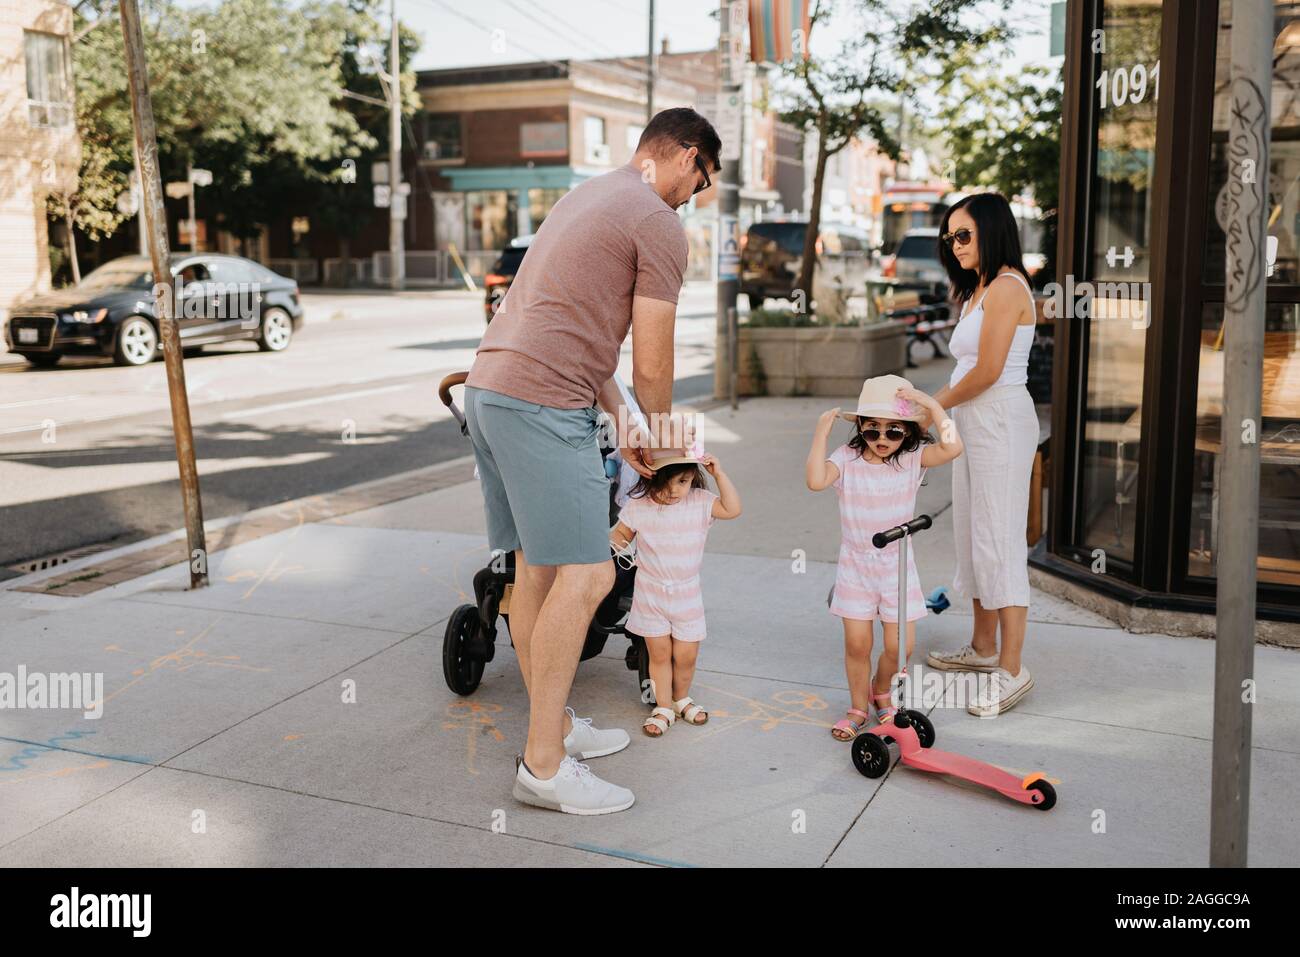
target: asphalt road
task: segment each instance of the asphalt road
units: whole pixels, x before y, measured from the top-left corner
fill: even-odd
[[[262,354],[249,342],[216,347],[185,361],[205,520],[386,477],[468,454],[469,444],[435,394],[442,375],[469,367],[483,329],[481,297],[441,292],[391,295],[305,294],[307,320],[287,352]],[[124,544],[183,527],[164,366],[118,368],[106,360],[67,360],[52,370],[36,370],[17,357],[0,354],[0,579],[23,573],[25,563],[87,546]],[[712,393],[714,287],[689,285],[679,306],[675,399]],[[630,383],[630,340],[624,351],[619,373]]]

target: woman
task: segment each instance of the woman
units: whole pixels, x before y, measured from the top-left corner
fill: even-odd
[[[1034,338],[1035,305],[1024,267],[1017,228],[1008,201],[1001,194],[974,194],[950,207],[941,221],[939,255],[948,272],[954,302],[962,304],[961,316],[949,343],[957,363],[948,383],[933,396],[950,413],[966,450],[953,464],[953,513],[956,566],[954,592],[972,600],[974,620],[971,643],[954,652],[932,652],[926,657],[931,668],[989,672],[968,712],[991,718],[1017,704],[1033,686],[1032,675],[1021,663],[1029,600],[1026,533],[1030,479],[1039,430],[1034,404],[1026,388],[1028,355]]]

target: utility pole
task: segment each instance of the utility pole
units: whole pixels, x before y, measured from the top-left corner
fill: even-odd
[[[736,303],[739,291],[739,234],[738,223],[743,123],[742,117],[743,43],[743,26],[747,17],[745,0],[721,0],[720,15],[721,28],[719,46],[720,86],[715,120],[721,141],[721,174],[716,177],[718,213],[717,263],[718,267],[714,397],[729,398],[734,409],[736,402]]]
[[[195,190],[194,171],[191,162],[187,162],[186,178],[188,189],[188,213],[189,247],[191,252],[197,251],[196,229]]]
[[[647,88],[646,119],[648,124],[654,115],[655,51],[655,0],[649,0],[648,40],[646,62]]]
[[[1215,674],[1212,761],[1210,861],[1211,867],[1246,867],[1247,859],[1251,756],[1259,506],[1260,448],[1262,421],[1262,369],[1266,299],[1266,261],[1274,9],[1272,0],[1235,0],[1232,5],[1226,244],[1222,445],[1218,507]]]
[[[393,290],[404,289],[405,273],[404,242],[404,224],[407,212],[407,197],[402,193],[401,138],[401,92],[398,21],[396,13],[396,0],[390,0],[391,21],[388,86],[390,113],[389,117],[390,251],[390,285]]]
[[[148,88],[148,80],[137,0],[119,0],[137,160],[141,178],[140,203],[146,229],[154,279],[155,308],[163,347],[187,536],[191,589],[208,584],[208,555],[205,542],[200,492],[178,328],[173,314],[174,286],[171,274],[165,210],[158,162],[155,124]]]

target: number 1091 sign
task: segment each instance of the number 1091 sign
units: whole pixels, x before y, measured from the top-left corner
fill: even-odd
[[[1138,103],[1144,100],[1149,88],[1154,101],[1158,99],[1160,65],[1158,60],[1150,70],[1143,64],[1139,63],[1130,68],[1103,69],[1095,85],[1098,91],[1100,109],[1105,109],[1111,106],[1119,107],[1129,103]]]

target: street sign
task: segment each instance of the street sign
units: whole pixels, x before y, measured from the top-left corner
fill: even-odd
[[[715,128],[721,140],[721,161],[738,161],[741,155],[742,115],[742,97],[740,91],[718,93],[715,114]]]
[[[384,161],[372,163],[371,176],[372,183],[379,184],[389,182],[388,162]]]
[[[186,197],[190,194],[191,184],[183,181],[167,183],[165,187],[166,194],[169,198],[178,199]]]
[[[733,215],[723,214],[719,220],[718,259],[718,275],[720,281],[737,281],[739,277],[740,254],[738,224],[738,218]]]
[[[386,208],[390,207],[391,190],[389,186],[381,183],[375,183],[373,187],[374,206],[381,208]]]
[[[210,186],[213,179],[211,171],[204,169],[196,169],[190,170],[190,182],[197,186],[203,187]]]
[[[398,220],[403,220],[407,218],[407,198],[405,194],[399,192],[391,206],[391,218]]]

